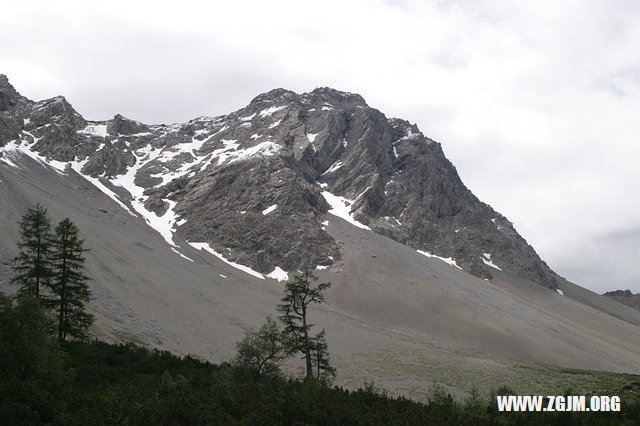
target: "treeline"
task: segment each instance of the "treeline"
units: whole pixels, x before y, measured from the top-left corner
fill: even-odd
[[[640,404],[624,403],[620,412],[598,413],[499,413],[494,398],[473,397],[464,402],[458,402],[441,389],[435,387],[425,404],[402,398],[392,398],[379,391],[371,384],[355,391],[329,386],[325,381],[314,379],[286,379],[281,376],[257,375],[251,370],[228,364],[215,365],[189,357],[179,358],[167,352],[152,351],[131,345],[110,345],[105,343],[72,341],[61,344],[50,338],[42,324],[46,323],[46,316],[38,312],[38,305],[30,303],[10,307],[6,298],[1,298],[0,318],[3,324],[0,343],[3,358],[12,334],[5,334],[11,327],[20,325],[30,338],[20,340],[0,372],[0,424],[27,424],[44,423],[67,424],[226,424],[460,424],[464,425],[517,424],[581,425],[592,424],[636,424],[640,414]]]

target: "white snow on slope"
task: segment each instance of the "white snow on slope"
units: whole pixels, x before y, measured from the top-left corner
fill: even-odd
[[[326,200],[332,208],[327,212],[345,220],[357,227],[364,229],[371,230],[369,227],[357,221],[351,214],[351,206],[354,201],[349,200],[343,197],[337,196],[327,191],[323,191],[322,194]]]
[[[311,133],[307,133],[306,135],[309,141],[309,142],[313,143],[316,138],[318,134],[318,133],[313,134]]]
[[[122,202],[117,194],[107,187],[98,179],[81,173],[81,169],[88,160],[88,158],[80,162],[71,163],[71,168],[77,172],[81,176],[91,183],[102,192],[113,200],[132,216],[137,217],[131,210],[129,207]]]
[[[10,142],[3,147],[0,148],[0,152],[4,154],[2,159],[5,163],[14,167],[19,168],[17,164],[8,157],[13,157],[15,161],[20,157],[15,154],[21,153],[46,166],[53,168],[58,174],[65,175],[64,170],[66,167],[67,163],[62,162],[50,159],[49,159],[30,149],[40,140],[29,132],[24,131],[25,134],[33,138],[33,142],[29,143],[21,140],[18,141],[14,140]]]
[[[558,289],[555,290],[561,295],[564,296],[564,294],[562,290]]]
[[[105,124],[89,124],[83,129],[78,131],[78,133],[88,134],[91,135],[103,137],[107,137],[108,136],[107,129],[107,125]]]
[[[421,250],[417,250],[417,252],[427,257],[439,259],[445,262],[450,265],[455,267],[459,269],[463,269],[462,268],[458,266],[454,259],[450,257],[448,258],[441,257]]]
[[[285,106],[273,106],[261,111],[259,114],[259,116],[264,118],[265,117],[269,116],[276,112],[285,108]]]
[[[267,208],[262,211],[262,214],[265,215],[266,215],[272,212],[277,208],[277,204],[274,204]]]
[[[264,276],[260,273],[248,267],[228,260],[221,254],[212,249],[208,243],[204,243],[188,242],[188,244],[195,248],[199,250],[203,250],[207,251],[215,256],[224,262],[235,268],[260,279],[264,279]]]
[[[135,164],[127,169],[126,173],[110,179],[111,183],[117,186],[121,186],[131,194],[132,198],[130,201],[132,206],[145,220],[145,221],[163,237],[167,243],[174,247],[177,247],[173,240],[173,230],[176,220],[176,216],[173,210],[177,202],[166,199],[164,201],[168,203],[169,207],[163,215],[159,216],[145,208],[144,203],[148,197],[144,193],[145,188],[139,186],[135,184],[135,178],[139,170],[147,164],[155,159],[161,154],[161,150],[150,146],[145,147],[133,152],[136,159]]]
[[[487,253],[483,253],[483,257],[481,257],[481,259],[486,265],[498,270],[502,271],[502,269],[496,265],[491,261],[491,254]]]
[[[337,161],[331,165],[323,174],[324,175],[332,173],[337,170],[344,165],[343,164],[341,161]]]
[[[195,263],[194,260],[193,260],[180,252],[174,247],[171,247],[171,250],[179,255],[184,258],[190,261]]]
[[[287,281],[288,279],[288,272],[287,272],[283,270],[279,267],[275,267],[275,269],[270,273],[265,276],[274,279],[278,281]]]

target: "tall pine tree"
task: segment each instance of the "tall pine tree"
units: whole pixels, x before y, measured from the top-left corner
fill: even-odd
[[[11,282],[19,286],[18,293],[22,295],[30,295],[38,299],[43,298],[43,291],[49,284],[51,276],[51,252],[52,238],[50,230],[51,225],[45,208],[38,204],[33,208],[29,209],[18,223],[20,234],[20,241],[18,242],[19,254],[13,261],[13,267],[14,275]]]
[[[286,284],[285,293],[285,297],[281,300],[285,303],[277,305],[277,310],[283,314],[279,318],[285,325],[285,333],[292,342],[291,353],[300,352],[305,360],[306,368],[306,378],[313,378],[313,361],[312,354],[314,342],[312,337],[310,337],[310,331],[313,324],[309,324],[307,316],[309,303],[320,303],[324,302],[324,297],[322,291],[329,287],[331,283],[321,283],[314,287],[311,284],[311,280],[315,281],[319,278],[310,272],[306,271],[301,274],[296,276]]]
[[[69,336],[80,339],[86,338],[88,329],[93,321],[93,316],[86,311],[85,303],[90,300],[90,292],[87,282],[89,278],[84,273],[84,258],[83,253],[87,250],[83,248],[84,240],[79,238],[79,231],[69,218],[64,218],[55,229],[55,240],[53,248],[53,258],[52,290],[54,297],[52,304],[57,315],[59,341],[63,341]]]

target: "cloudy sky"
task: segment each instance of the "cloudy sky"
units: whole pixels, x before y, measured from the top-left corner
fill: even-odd
[[[62,94],[88,119],[107,119],[118,113],[148,123],[180,122],[202,115],[220,115],[245,106],[255,95],[279,86],[303,93],[321,85],[361,94],[369,104],[388,115],[416,122],[424,134],[440,142],[470,190],[512,220],[517,229],[559,274],[594,291],[622,288],[640,292],[640,1],[425,1],[267,1],[116,1],[98,2],[5,0],[0,18],[0,69],[23,95],[36,100]]]

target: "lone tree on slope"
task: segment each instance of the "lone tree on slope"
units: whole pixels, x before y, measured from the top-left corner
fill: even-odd
[[[312,353],[314,346],[314,339],[310,337],[310,330],[313,324],[308,323],[307,317],[308,307],[311,303],[320,303],[324,302],[324,297],[322,291],[330,287],[331,283],[321,283],[314,287],[311,284],[311,280],[317,281],[318,277],[314,275],[311,272],[307,271],[301,274],[296,276],[286,284],[285,295],[282,300],[284,303],[278,305],[277,309],[282,315],[278,317],[285,325],[284,333],[291,339],[291,346],[290,353],[299,352],[303,354],[306,364],[306,378],[313,378],[313,360]]]
[[[50,230],[51,225],[45,208],[38,204],[33,208],[29,209],[18,223],[20,234],[20,239],[18,243],[19,253],[17,257],[13,259],[13,267],[14,275],[11,282],[19,286],[18,293],[22,295],[30,295],[38,299],[42,297],[44,287],[48,287],[51,274],[51,254],[52,236]]]
[[[287,348],[286,337],[279,328],[277,323],[270,317],[267,317],[266,322],[262,325],[258,331],[247,333],[243,339],[236,345],[237,349],[237,353],[234,363],[255,372],[256,374],[277,375],[280,373],[280,362],[288,357]]]
[[[84,240],[79,238],[79,231],[69,218],[64,218],[56,228],[52,259],[52,281],[51,286],[54,297],[52,301],[52,305],[56,313],[58,325],[58,340],[62,342],[68,335],[80,339],[87,338],[87,331],[93,321],[93,316],[86,311],[85,303],[90,300],[90,292],[87,282],[89,278],[84,273],[84,259],[83,252],[87,251],[83,247]]]

